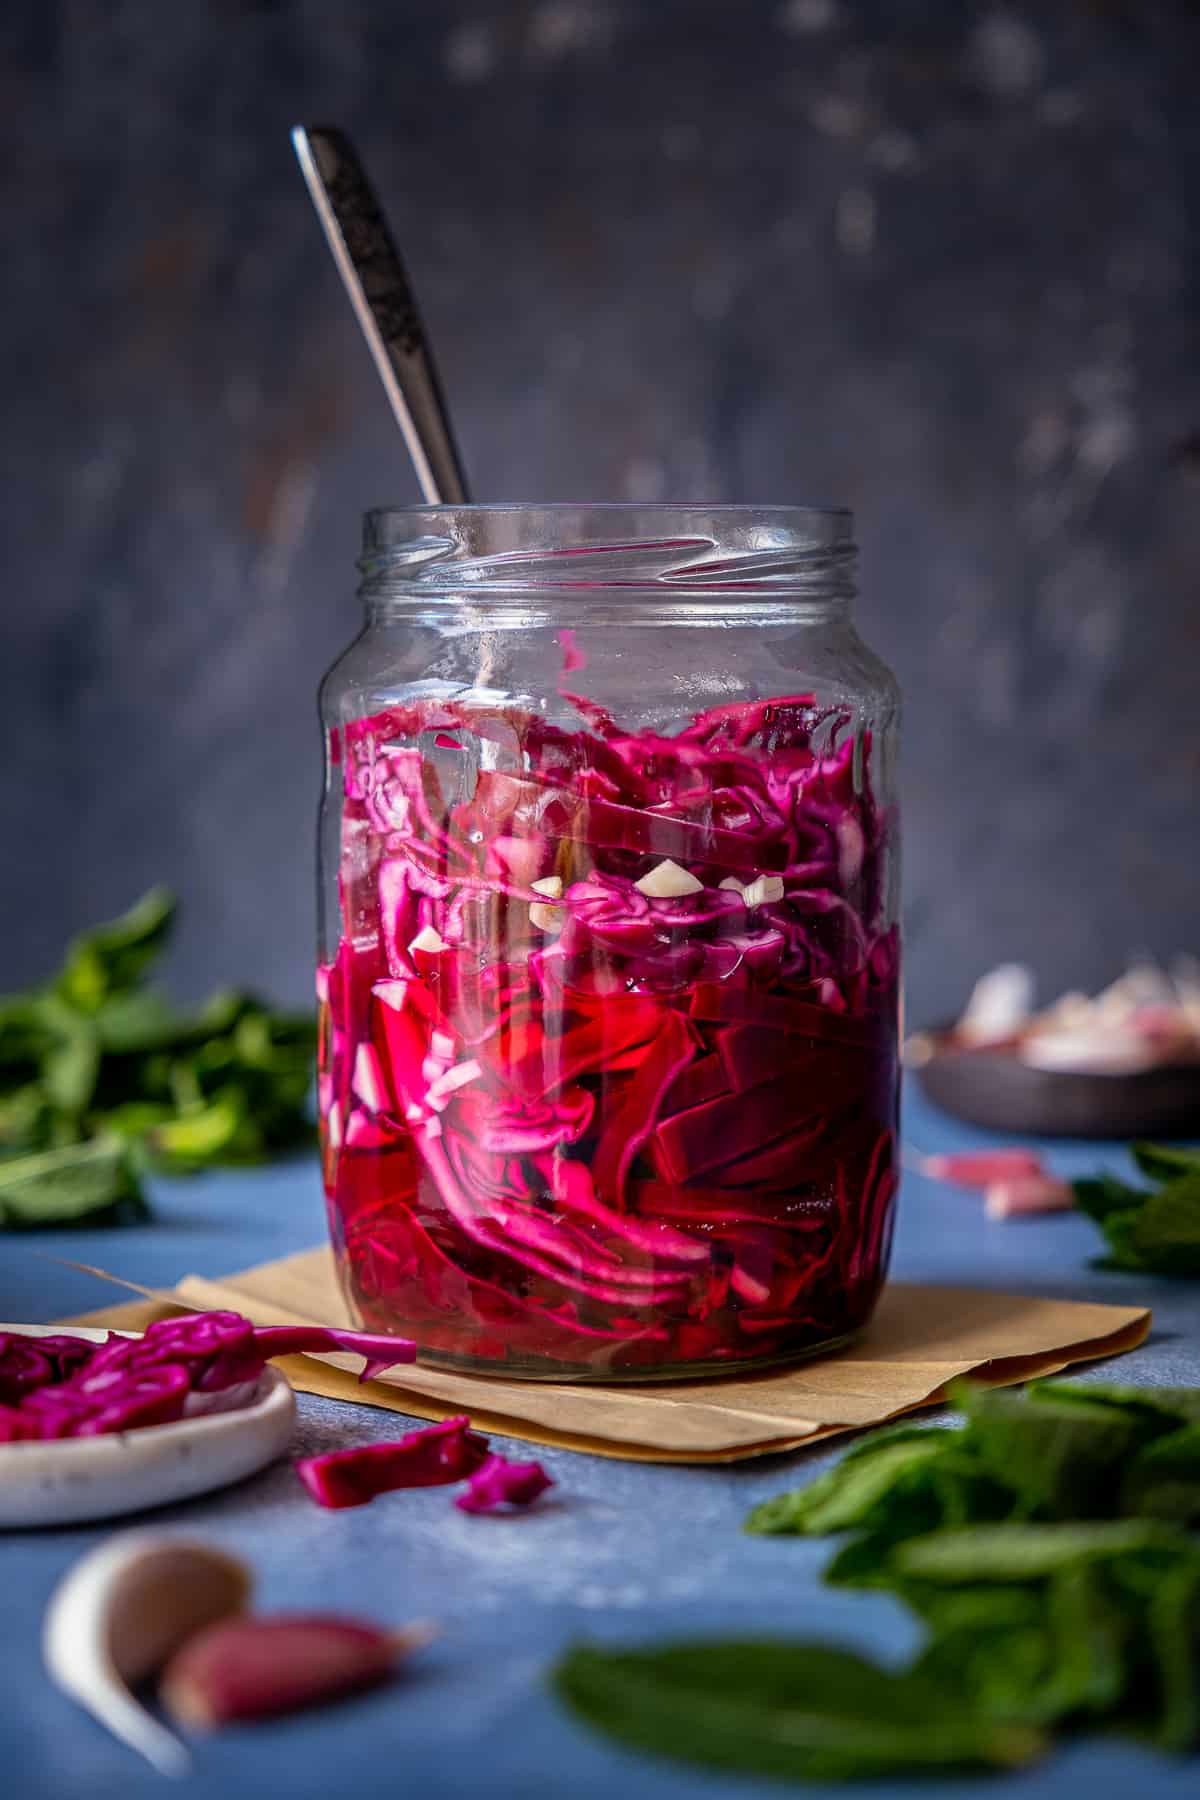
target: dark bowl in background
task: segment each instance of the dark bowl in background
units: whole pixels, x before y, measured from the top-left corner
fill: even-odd
[[[926,1033],[934,1045],[932,1055],[914,1070],[922,1090],[933,1103],[954,1116],[987,1129],[1040,1136],[1106,1139],[1200,1137],[1200,1062],[1181,1062],[1127,1074],[1079,1073],[1033,1069],[1009,1049],[966,1049],[952,1045],[943,1027]]]

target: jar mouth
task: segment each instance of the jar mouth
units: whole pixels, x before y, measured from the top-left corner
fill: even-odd
[[[582,505],[555,503],[375,508],[365,514],[361,566],[365,588],[478,597],[554,592],[581,595],[589,590],[635,589],[688,594],[803,596],[828,600],[852,597],[855,552],[852,512],[843,508],[606,502]]]

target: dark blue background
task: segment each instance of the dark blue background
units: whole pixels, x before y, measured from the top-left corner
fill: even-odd
[[[1049,987],[1108,979],[1129,951],[1199,948],[1200,374],[1196,327],[1199,25],[1196,6],[1125,0],[946,5],[943,0],[356,0],[9,2],[0,29],[0,174],[4,187],[5,586],[0,691],[8,755],[0,799],[0,984],[44,971],[64,934],[165,877],[188,903],[175,973],[186,989],[248,977],[292,997],[309,992],[317,677],[355,628],[352,563],[361,508],[415,497],[412,478],[294,168],[286,131],[297,118],[343,122],[368,154],[431,321],[478,496],[837,501],[861,514],[864,632],[897,668],[906,691],[910,1017],[947,1009],[990,961],[1030,953]]]

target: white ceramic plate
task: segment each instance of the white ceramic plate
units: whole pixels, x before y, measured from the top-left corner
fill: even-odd
[[[293,1429],[296,1399],[283,1375],[268,1365],[256,1400],[241,1409],[96,1437],[0,1444],[0,1529],[70,1524],[112,1517],[197,1496],[229,1484],[259,1470],[284,1453]],[[0,1328],[31,1336],[63,1331],[63,1327],[0,1324]],[[109,1334],[104,1330],[67,1326],[68,1333],[102,1343]]]

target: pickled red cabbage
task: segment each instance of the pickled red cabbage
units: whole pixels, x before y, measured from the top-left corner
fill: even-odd
[[[363,1357],[362,1381],[396,1364],[415,1360],[416,1346],[404,1338],[306,1325],[258,1328],[234,1311],[210,1311],[153,1322],[141,1337],[130,1338],[111,1332],[103,1343],[62,1335],[0,1334],[0,1443],[101,1435],[175,1421],[198,1414],[233,1410],[257,1400],[267,1359],[293,1353],[351,1352]]]
[[[341,727],[334,746],[344,785],[340,874],[341,934],[334,959],[320,969],[322,1153],[332,1232],[347,1293],[365,1323],[411,1332],[426,1354],[523,1373],[651,1374],[788,1356],[846,1336],[868,1318],[886,1271],[895,1187],[897,937],[887,918],[889,823],[871,793],[871,737],[804,696],[712,708],[673,735],[624,729],[591,701],[569,694],[585,723],[570,731],[527,711],[447,698],[395,705]]]

